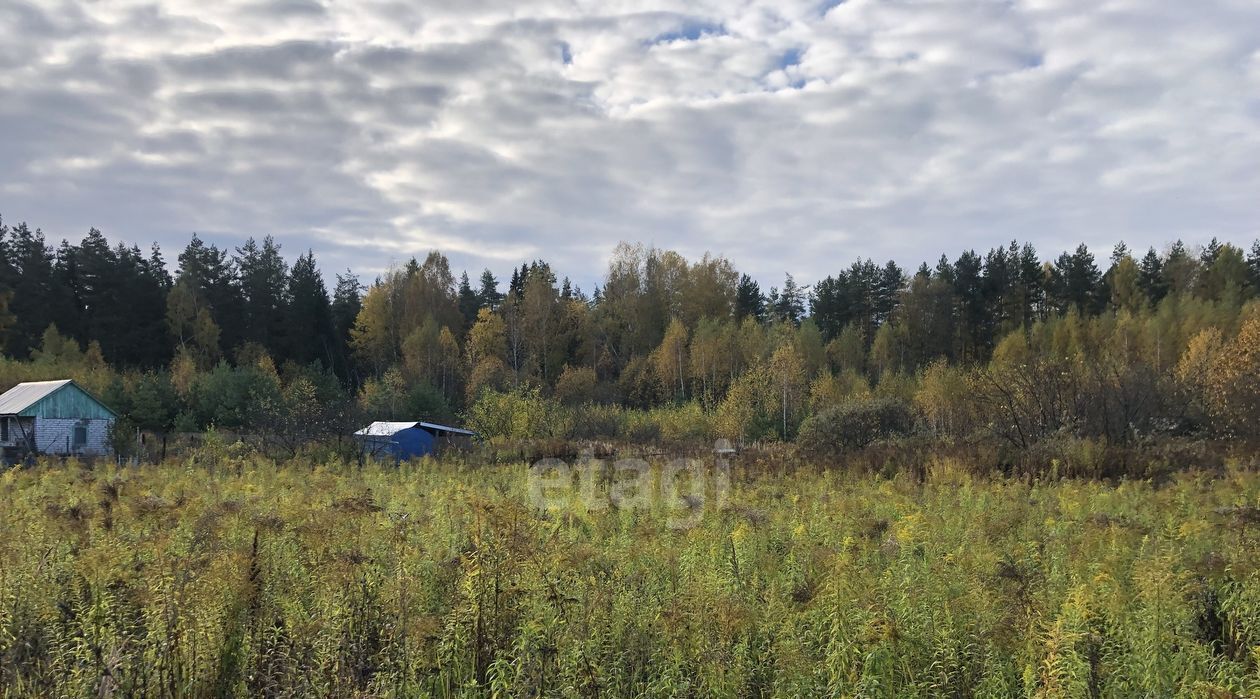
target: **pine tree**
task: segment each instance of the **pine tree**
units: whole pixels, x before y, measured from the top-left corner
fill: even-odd
[[[1029,243],[1025,243],[1021,250],[1019,266],[1019,277],[1025,304],[1024,308],[1025,314],[1024,325],[1026,329],[1034,321],[1045,317],[1046,278],[1045,269],[1038,258],[1035,248]]]
[[[901,294],[907,283],[907,278],[903,271],[894,261],[890,260],[885,265],[879,277],[875,290],[874,312],[875,322],[881,325],[888,321],[892,316],[899,302]]]
[[[1222,245],[1216,237],[1213,237],[1200,253],[1200,263],[1204,269],[1210,268],[1216,261],[1222,250]]]
[[[96,253],[81,259],[81,269],[86,277],[96,276],[90,300],[85,300],[87,308],[95,307],[100,310],[88,314],[85,324],[87,336],[100,342],[105,357],[110,364],[129,367],[155,368],[167,365],[172,355],[172,346],[158,339],[166,337],[166,302],[171,280],[156,244],[146,260],[137,246],[127,247],[120,243],[107,255]],[[91,273],[91,267],[100,264],[101,273]],[[81,256],[88,246],[80,246]]]
[[[103,341],[108,350],[103,346],[102,351],[112,363],[124,364],[119,340],[130,324],[127,312],[130,300],[121,296],[121,280],[118,274],[119,260],[102,233],[93,227],[70,255],[74,261],[66,268],[71,271],[66,281],[78,303],[79,319],[75,327],[79,342]]]
[[[1112,266],[1114,266],[1124,259],[1132,257],[1126,243],[1123,241],[1119,241],[1113,248],[1110,260]]]
[[[1053,266],[1051,283],[1053,302],[1060,313],[1066,313],[1073,308],[1083,315],[1093,315],[1101,310],[1103,298],[1102,276],[1092,255],[1085,244],[1080,244],[1072,254],[1065,253],[1058,258]]]
[[[243,337],[243,326],[242,299],[236,283],[236,270],[226,251],[221,250],[214,245],[207,246],[195,233],[190,242],[178,257],[177,281],[187,281],[196,291],[210,318],[219,329],[219,344],[222,348],[231,349],[239,345]]]
[[[942,254],[938,261],[934,271],[935,276],[948,284],[952,287],[955,282],[955,272],[953,264],[949,261],[946,255]]]
[[[61,283],[54,270],[55,258],[54,252],[46,243],[43,233],[37,229],[32,231],[24,222],[9,229],[6,250],[6,260],[14,272],[10,289],[13,295],[8,308],[14,318],[6,339],[5,352],[8,356],[20,359],[29,357],[31,349],[37,347],[45,329],[51,323],[66,323],[71,315],[76,315],[74,302],[68,287]]]
[[[904,336],[901,341],[905,354],[905,361],[911,369],[923,366],[940,357],[950,358],[954,356],[956,331],[955,327],[954,296],[952,287],[943,280],[933,276],[925,264],[911,281],[909,288],[904,295],[893,322]],[[846,365],[856,366],[851,358]]]
[[[1199,297],[1213,301],[1227,301],[1233,303],[1241,303],[1248,287],[1249,269],[1245,259],[1243,250],[1230,244],[1218,244],[1214,238],[1210,256],[1206,250],[1202,258],[1203,268],[1197,283],[1196,293]]]
[[[996,337],[1018,325],[1019,321],[1014,318],[1016,311],[1010,307],[1011,289],[1017,278],[1017,258],[1008,260],[1008,252],[1006,247],[998,247],[990,250],[985,256],[982,277],[982,291],[986,307],[986,321],[984,325],[984,334],[986,341],[986,347],[992,347]],[[1019,249],[1012,247],[1012,253],[1017,254]]]
[[[1196,288],[1201,263],[1188,253],[1182,241],[1178,240],[1171,247],[1163,262],[1162,275],[1163,285],[1169,294],[1189,294]]]
[[[141,274],[137,282],[143,290],[138,296],[143,299],[143,309],[137,312],[143,323],[137,332],[141,336],[146,351],[138,356],[144,357],[141,363],[144,367],[155,368],[167,365],[173,356],[173,347],[156,341],[166,329],[165,316],[166,298],[173,284],[173,280],[166,266],[166,262],[158,245],[155,243],[151,245],[149,257],[144,261]]]
[[[953,265],[953,286],[957,306],[959,357],[961,361],[976,361],[987,357],[988,345],[985,331],[986,321],[986,303],[982,273],[983,263],[979,255],[973,251],[965,251]]]
[[[798,325],[805,313],[805,292],[796,283],[791,274],[786,274],[782,291],[772,290],[771,313],[775,320]]]
[[[1016,329],[1027,329],[1040,315],[1044,299],[1043,268],[1032,245],[1027,243],[1021,246],[1014,239],[1007,249],[1006,262],[1008,266],[1006,290],[1000,302],[1002,310],[1000,312],[1001,320],[994,325],[996,336],[1003,336]]]
[[[55,320],[60,331],[65,335],[79,340],[81,345],[86,335],[84,324],[86,315],[84,311],[84,300],[81,295],[84,288],[79,279],[79,250],[67,240],[62,240],[55,253],[53,267],[53,285],[62,290],[61,302],[67,304],[55,314]]]

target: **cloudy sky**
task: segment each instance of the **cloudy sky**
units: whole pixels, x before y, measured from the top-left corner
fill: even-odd
[[[1137,247],[1220,237],[1245,245],[1260,234],[1260,4],[1253,0],[448,0],[0,0],[0,215],[76,239],[94,224],[112,238],[161,243],[172,258],[193,231],[229,247],[249,235],[274,234],[290,257],[310,246],[326,270],[350,267],[366,275],[435,247],[449,254],[456,269],[505,271],[527,258],[542,257],[589,288],[618,240],[642,241],[693,255],[719,251],[768,284],[791,272],[807,282],[846,266],[857,256],[917,262],[1016,239],[1033,241],[1046,257],[1084,241],[1103,258],[1117,239]]]

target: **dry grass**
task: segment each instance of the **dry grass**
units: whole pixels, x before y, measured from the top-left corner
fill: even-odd
[[[455,463],[355,468],[225,456],[222,463],[119,470],[47,465],[0,475],[0,695],[7,696],[870,696],[1086,697],[1091,696],[1249,696],[1260,690],[1260,474],[1232,467],[1222,476],[1182,474],[1161,485],[976,479],[961,465],[929,468],[926,481],[811,473],[740,474],[724,510],[690,500],[678,507],[703,513],[694,529],[672,529],[666,508],[589,510],[577,503],[540,513],[527,505],[525,465],[474,468]]]

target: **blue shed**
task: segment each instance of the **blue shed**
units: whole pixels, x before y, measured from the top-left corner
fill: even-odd
[[[427,422],[381,422],[372,422],[369,426],[353,433],[366,455],[404,460],[439,453],[447,448],[469,446],[476,433],[468,430]]]

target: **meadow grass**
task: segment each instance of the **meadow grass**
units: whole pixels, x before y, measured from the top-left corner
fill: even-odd
[[[404,465],[279,464],[249,455],[137,468],[45,464],[0,474],[0,693],[4,696],[246,696],[1011,697],[1248,696],[1260,692],[1260,475],[1237,467],[1220,474],[1182,474],[1165,483],[973,479],[960,469],[934,468],[925,483],[805,469],[779,474],[736,473],[724,504],[695,504],[696,526],[673,528],[674,507],[591,509],[576,498],[543,510],[530,505],[526,464],[481,467],[427,460]]]

